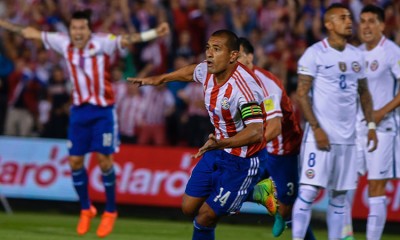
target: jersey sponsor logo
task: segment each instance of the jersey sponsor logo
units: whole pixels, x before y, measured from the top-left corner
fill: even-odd
[[[229,101],[230,100],[226,97],[224,97],[221,101],[221,105],[223,109],[228,110],[230,106]]]
[[[304,66],[300,65],[298,67],[298,71],[303,72],[309,72],[308,68]]]
[[[307,177],[307,178],[312,179],[315,177],[315,171],[312,169],[307,169],[305,173]]]
[[[328,69],[334,66],[335,65],[329,65],[324,67],[326,68],[324,69]]]
[[[344,62],[339,62],[339,68],[342,72],[346,72],[347,68],[346,63]]]
[[[380,174],[384,174],[388,172],[388,170],[384,170],[386,171],[381,171],[379,172]]]
[[[379,62],[376,60],[375,60],[371,63],[370,67],[371,71],[376,71],[377,70],[379,66]]]
[[[268,111],[266,112],[274,110],[274,103],[273,99],[265,99],[264,101],[264,105],[265,111]]]
[[[353,61],[351,65],[352,66],[352,70],[357,73],[360,72],[361,68],[361,66],[357,61]]]

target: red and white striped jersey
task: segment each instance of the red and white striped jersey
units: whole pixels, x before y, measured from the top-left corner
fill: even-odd
[[[267,150],[270,154],[279,155],[293,155],[299,153],[302,139],[302,130],[298,121],[294,113],[292,103],[281,82],[276,76],[266,70],[255,66],[253,70],[255,74],[260,80],[264,91],[267,95],[265,109],[267,116],[267,120],[277,117],[282,117],[281,124],[282,122],[282,133],[267,144]]]
[[[117,109],[119,124],[119,130],[122,135],[131,137],[136,136],[137,132],[136,131],[142,117],[144,113],[144,108],[142,100],[142,96],[140,94],[136,95],[132,95],[124,94],[120,99],[121,101],[117,103]]]
[[[77,106],[86,103],[88,103],[99,106],[108,106],[114,104],[114,95],[111,84],[110,71],[110,57],[118,50],[122,50],[120,43],[120,36],[116,36],[111,34],[92,34],[91,38],[84,49],[75,48],[70,40],[69,36],[61,33],[53,32],[42,32],[42,41],[47,49],[53,49],[64,57],[67,63],[70,78],[73,84],[73,104]]]
[[[161,86],[155,86],[157,87],[152,86],[142,87],[143,94],[142,103],[145,109],[143,114],[143,118],[141,120],[143,124],[148,125],[165,125],[167,115],[171,113],[175,106],[175,99],[172,93],[167,89],[165,85]]]
[[[225,139],[234,136],[245,128],[245,126],[254,123],[264,123],[263,117],[252,118],[242,121],[241,108],[244,104],[255,103],[262,106],[264,95],[261,88],[256,81],[256,76],[246,67],[238,62],[230,77],[222,84],[218,85],[213,74],[207,73],[207,65],[205,61],[196,66],[193,76],[194,81],[202,84],[204,88],[205,100],[205,105],[210,117],[211,122],[215,128],[215,135],[217,139]],[[234,148],[228,148],[223,150],[231,154],[242,157],[248,157],[256,153],[265,147],[265,140],[264,142],[251,145]]]

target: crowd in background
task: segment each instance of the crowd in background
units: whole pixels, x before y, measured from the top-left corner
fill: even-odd
[[[126,77],[131,76],[143,77],[167,72],[204,60],[204,48],[206,39],[217,29],[230,29],[239,36],[248,38],[255,47],[256,65],[265,68],[281,79],[290,96],[295,98],[297,61],[307,47],[325,37],[322,17],[325,10],[331,3],[340,2],[347,4],[353,13],[356,30],[359,13],[364,5],[372,3],[384,7],[386,20],[385,35],[400,45],[400,1],[380,0],[208,0],[46,0],[1,0],[0,5],[0,17],[21,25],[30,25],[44,31],[58,31],[68,33],[68,22],[73,11],[88,8],[92,9],[92,31],[118,34],[145,31],[166,20],[170,24],[172,32],[170,36],[147,43],[132,45],[127,53],[113,56],[111,73],[114,86],[121,138],[122,142],[139,144],[201,146],[212,129],[203,101],[202,86],[192,83],[170,83],[164,86],[139,88],[126,82]],[[41,42],[27,41],[17,35],[0,29],[0,134],[15,136],[37,136],[51,138],[66,138],[67,130],[71,88],[66,69],[66,64],[57,53],[45,49]],[[357,45],[357,33],[350,42]],[[11,110],[15,114],[8,114]]]

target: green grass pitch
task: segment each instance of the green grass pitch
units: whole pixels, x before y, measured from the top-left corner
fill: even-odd
[[[36,213],[15,213],[11,216],[0,212],[0,240],[62,240],[79,239],[83,240],[90,239],[98,239],[95,233],[100,218],[96,217],[92,222],[91,230],[84,236],[76,236],[75,229],[78,216],[48,213],[34,212]],[[106,239],[129,240],[186,240],[191,239],[192,229],[192,225],[190,221],[173,221],[153,219],[119,218],[113,233]],[[216,239],[221,240],[235,240],[246,239],[244,240],[263,239],[291,239],[291,231],[287,229],[280,238],[272,238],[270,222],[265,226],[261,224],[254,226],[224,223],[219,225],[216,231]],[[327,231],[318,229],[313,232],[315,232],[317,239],[327,239]],[[381,239],[385,240],[400,239],[398,235],[386,235]],[[356,233],[356,239],[365,239],[364,233]]]

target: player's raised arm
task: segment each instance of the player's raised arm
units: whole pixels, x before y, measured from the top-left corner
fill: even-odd
[[[29,26],[21,26],[16,24],[10,23],[10,22],[3,19],[0,19],[0,27],[7,30],[20,35],[27,39],[41,39],[41,31]]]
[[[130,83],[139,84],[140,86],[145,85],[158,85],[172,81],[179,81],[188,82],[193,81],[193,73],[196,67],[196,64],[192,64],[179,69],[170,73],[144,78],[127,78],[127,79]]]
[[[123,35],[122,34],[121,41],[121,45],[122,47],[126,47],[132,44],[140,42],[144,42],[152,40],[166,35],[170,33],[170,28],[168,24],[169,23],[163,22],[155,28],[150,30],[138,33],[134,33]]]
[[[377,147],[378,141],[375,129],[376,129],[376,125],[374,120],[373,117],[373,104],[371,95],[368,89],[368,83],[366,78],[362,78],[364,79],[359,79],[358,90],[358,94],[359,92],[361,106],[364,114],[365,120],[367,121],[369,130],[368,133],[368,147],[371,142],[373,143],[372,147],[367,151],[371,152],[374,151]]]
[[[302,110],[303,114],[305,118],[309,123],[314,133],[315,138],[317,143],[317,147],[321,150],[330,151],[330,143],[327,135],[324,130],[320,127],[319,123],[312,109],[310,98],[308,94],[312,86],[312,82],[315,79],[311,76],[299,74],[298,79],[297,95],[299,104]]]

